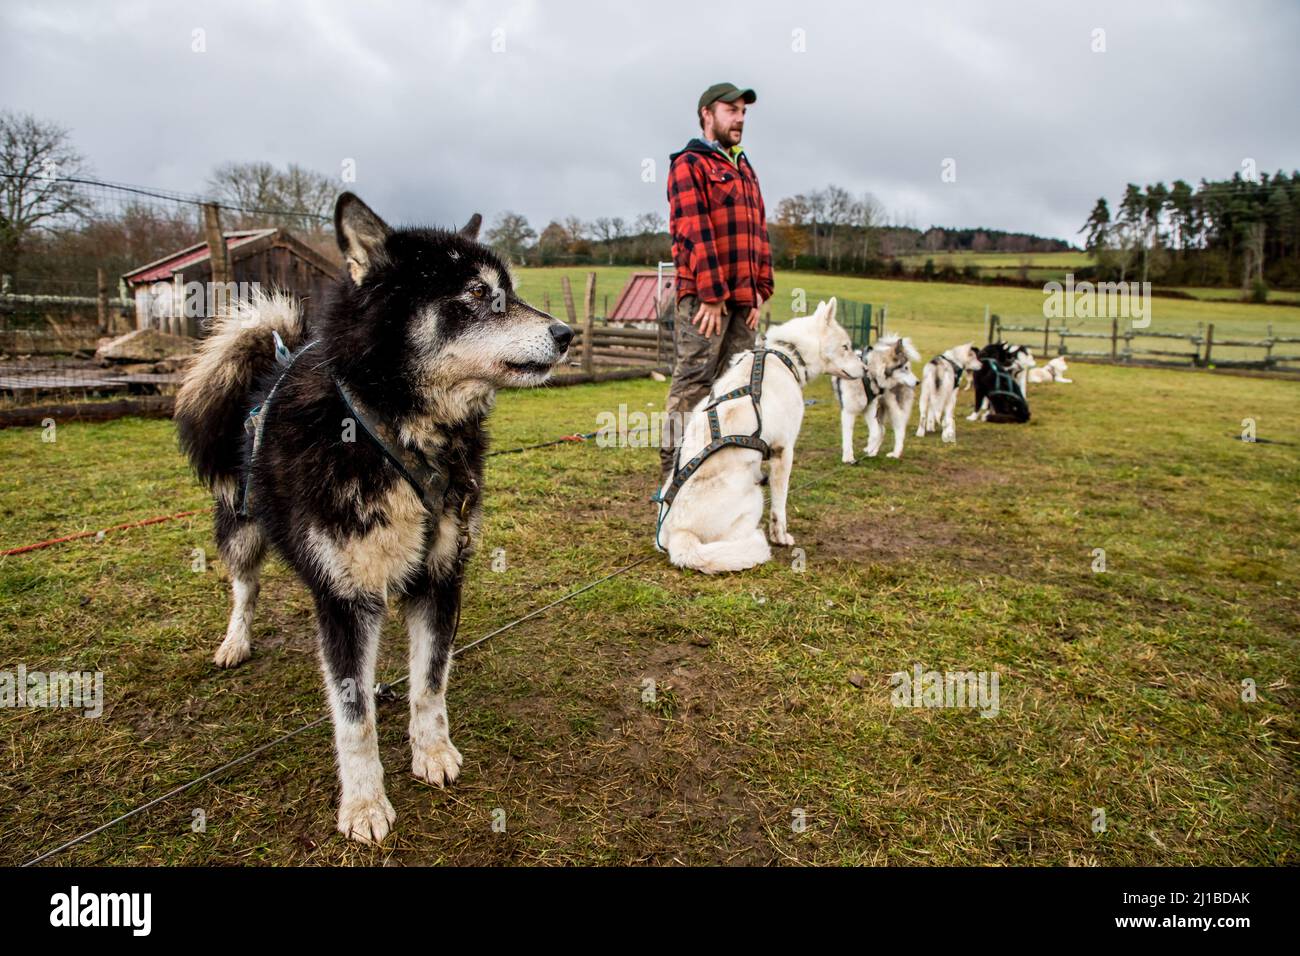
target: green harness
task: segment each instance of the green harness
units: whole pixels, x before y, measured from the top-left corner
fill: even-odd
[[[987,393],[985,397],[989,402],[991,411],[1000,414],[1010,414],[1027,421],[1029,417],[1029,408],[1023,393],[1012,375],[994,359],[987,358],[982,361],[993,370],[995,375],[994,388]],[[1018,411],[1006,413],[998,413],[991,400],[993,396],[1000,396],[1006,398]]]

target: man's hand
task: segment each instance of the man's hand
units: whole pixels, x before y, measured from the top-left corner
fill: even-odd
[[[722,318],[724,303],[720,301],[716,303],[709,303],[701,302],[698,310],[692,321],[697,327],[701,335],[708,338],[721,332],[722,324]]]
[[[760,319],[760,315],[762,303],[762,298],[756,298],[755,306],[751,309],[746,321],[746,325],[751,331],[757,329]]]

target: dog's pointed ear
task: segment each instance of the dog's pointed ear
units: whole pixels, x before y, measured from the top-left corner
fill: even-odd
[[[481,214],[476,212],[471,217],[467,223],[460,230],[461,235],[477,242],[482,222],[482,218]]]
[[[355,283],[360,284],[366,274],[376,266],[383,256],[384,243],[391,230],[387,224],[353,193],[344,191],[336,202],[334,219],[336,239],[344,256],[349,273]]]
[[[824,319],[828,326],[835,321],[837,312],[837,298],[832,296],[827,304],[825,303],[827,307]]]

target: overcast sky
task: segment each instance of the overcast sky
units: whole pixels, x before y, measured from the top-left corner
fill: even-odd
[[[0,7],[0,108],[28,111],[66,126],[100,178],[198,193],[215,164],[230,160],[295,161],[335,176],[354,159],[355,190],[392,221],[457,223],[473,212],[522,211],[539,231],[551,217],[667,213],[663,187],[668,155],[696,133],[693,108],[701,90],[720,79],[756,88],[744,139],[771,209],[781,197],[834,182],[857,194],[870,190],[899,222],[1027,230],[1073,240],[1097,195],[1118,199],[1125,183],[1227,177],[1251,157],[1262,171],[1300,168],[1300,4],[1292,2],[906,2],[821,4],[799,0],[604,2],[361,3],[357,2],[4,2]],[[941,181],[942,163],[956,160],[956,183]],[[655,182],[643,182],[644,159],[656,160]],[[1106,52],[1092,52],[1100,28]]]

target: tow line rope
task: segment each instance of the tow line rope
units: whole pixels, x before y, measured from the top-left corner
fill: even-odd
[[[33,866],[69,849],[116,825],[142,813],[223,773],[328,721],[331,716],[327,713],[173,789],[138,806],[24,863],[24,867]],[[565,594],[559,598],[501,626],[464,646],[453,650],[452,657],[458,657],[488,640],[643,564],[657,555],[648,554],[621,568]],[[376,707],[392,688],[401,685],[409,679],[407,675],[387,684],[381,683],[376,689]]]
[[[103,529],[85,531],[0,551],[0,557],[12,556],[39,550],[59,544],[81,539],[103,535],[110,533],[211,512],[212,506],[184,511],[169,515],[164,515],[116,525]],[[564,444],[585,442],[597,436],[597,432],[568,434],[556,439],[531,445],[491,451],[485,457],[512,454]],[[630,430],[623,434],[628,435],[649,430],[648,428]]]

